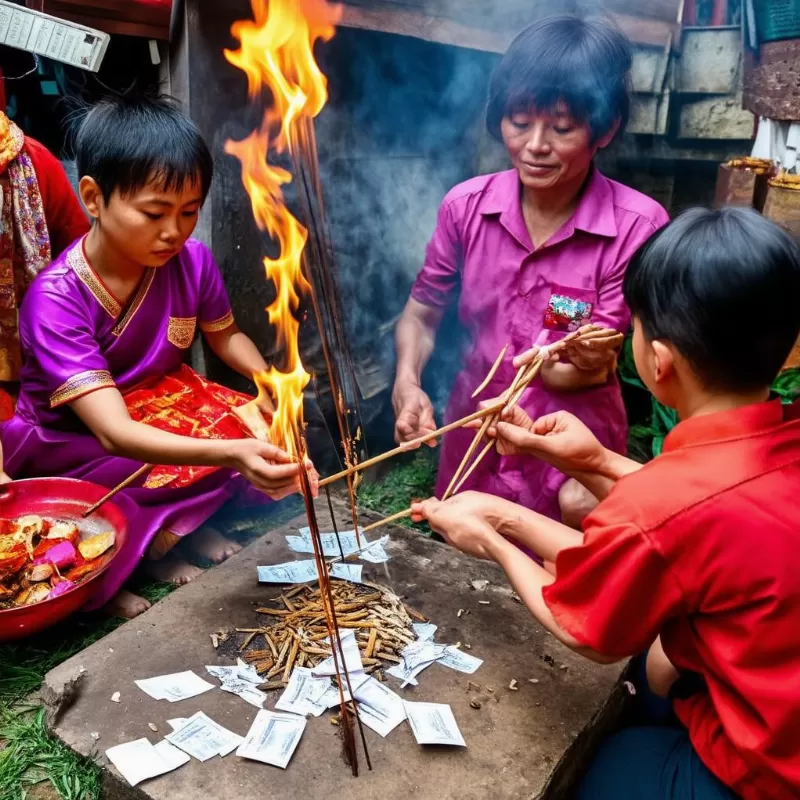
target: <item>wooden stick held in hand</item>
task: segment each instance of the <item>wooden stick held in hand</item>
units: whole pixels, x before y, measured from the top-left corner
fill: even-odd
[[[417,446],[437,438],[468,423],[488,416],[503,408],[505,400],[475,412],[427,434],[405,443],[397,448],[355,465],[320,481],[319,486],[323,487],[339,480],[345,478],[400,454],[408,452]]]
[[[112,489],[102,498],[98,502],[91,506],[82,513],[82,518],[86,518],[97,511],[101,506],[111,499],[118,493],[126,488],[133,483],[139,478],[153,468],[153,465],[145,464],[123,481]]]

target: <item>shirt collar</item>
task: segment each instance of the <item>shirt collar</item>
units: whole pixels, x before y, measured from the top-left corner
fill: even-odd
[[[565,225],[565,236],[569,236],[576,229],[595,235],[614,238],[618,233],[615,216],[612,189],[609,181],[594,166],[571,219]],[[513,235],[530,245],[530,239],[524,221],[520,199],[520,184],[516,169],[497,174],[484,196],[481,206],[481,215],[500,215],[501,221]]]
[[[691,418],[681,422],[669,433],[664,442],[663,453],[691,446],[702,445],[734,439],[747,438],[780,425],[790,420],[800,418],[800,401],[790,405],[785,405],[779,400],[772,400],[735,409]]]

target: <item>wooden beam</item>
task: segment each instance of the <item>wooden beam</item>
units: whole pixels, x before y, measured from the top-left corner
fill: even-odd
[[[478,29],[444,17],[433,16],[420,11],[378,8],[367,8],[348,5],[343,5],[340,26],[344,27],[376,31],[411,37],[446,45],[457,46],[475,50],[498,53],[504,53],[513,38],[511,34]]]
[[[435,15],[409,8],[378,6],[368,7],[346,3],[342,7],[340,26],[408,36],[436,43],[495,53],[504,53],[518,31],[473,26],[448,17]],[[675,23],[652,19],[647,19],[612,12],[609,16],[634,43],[662,48],[667,46],[671,35],[677,34],[679,26]]]

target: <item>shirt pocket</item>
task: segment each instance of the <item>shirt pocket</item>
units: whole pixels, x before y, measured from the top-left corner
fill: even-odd
[[[170,317],[168,323],[167,336],[169,343],[182,350],[188,349],[191,345],[194,339],[196,326],[196,317],[186,318],[174,317]]]
[[[549,290],[549,298],[546,305],[542,322],[542,328],[546,331],[569,333],[591,322],[593,313],[597,300],[597,291],[590,289],[560,284],[551,283]]]

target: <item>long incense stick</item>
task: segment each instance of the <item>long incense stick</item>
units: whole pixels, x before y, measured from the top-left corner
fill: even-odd
[[[457,420],[434,431],[410,441],[392,450],[350,467],[340,472],[321,480],[319,486],[324,487],[341,479],[345,478],[400,454],[405,453],[418,446],[474,421],[488,416],[503,408],[505,401],[501,401],[485,408],[479,410],[461,419]]]
[[[154,467],[150,464],[144,464],[126,479],[112,489],[101,499],[82,513],[82,518],[86,518],[97,511],[103,505],[121,491],[126,488],[147,472]]]

